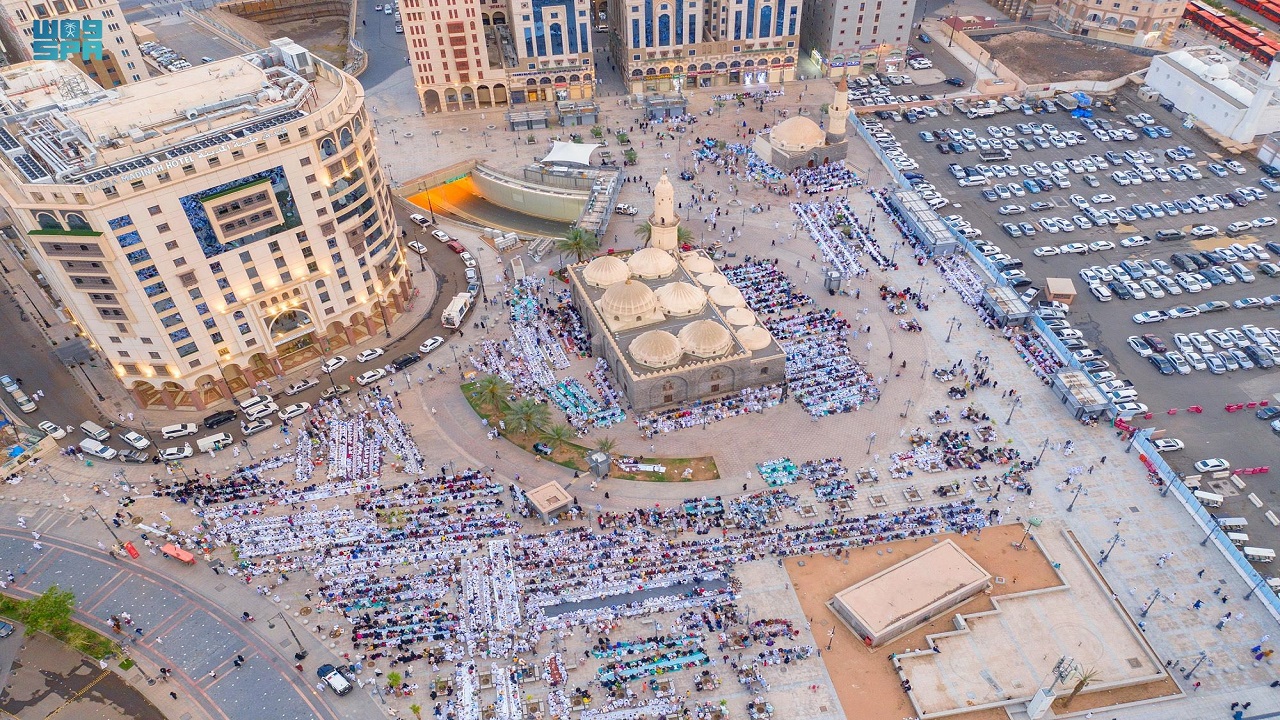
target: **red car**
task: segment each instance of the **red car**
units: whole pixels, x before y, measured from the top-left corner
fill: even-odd
[[[460,254],[466,251],[466,249],[463,245],[456,241],[450,241],[447,243],[447,247],[456,253]]]

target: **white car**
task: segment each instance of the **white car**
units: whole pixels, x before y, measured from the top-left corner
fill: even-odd
[[[348,358],[342,355],[335,355],[335,356],[325,361],[321,366],[321,370],[326,373],[331,373],[344,365],[348,362]]]
[[[1192,228],[1190,234],[1195,237],[1201,238],[1217,236],[1220,231],[1216,226],[1206,225],[1200,225]]]
[[[311,404],[304,402],[287,406],[278,413],[278,415],[282,421],[286,421],[292,418],[302,415],[311,409]]]
[[[319,384],[318,380],[314,378],[306,378],[292,384],[285,389],[283,393],[286,396],[293,396]]]
[[[1113,242],[1105,240],[1100,240],[1089,244],[1089,250],[1095,252],[1099,252],[1099,251],[1115,249],[1115,245]]]
[[[1094,195],[1091,199],[1091,204],[1102,204],[1115,202],[1116,198],[1113,194],[1103,193]]]
[[[1146,358],[1151,356],[1153,352],[1149,345],[1140,336],[1129,336],[1126,341],[1129,346],[1141,357]]]
[[[145,437],[135,431],[129,431],[121,434],[121,439],[128,444],[136,449],[141,450],[145,449],[151,445],[150,441]]]
[[[1088,251],[1088,247],[1082,243],[1069,243],[1059,247],[1059,252],[1066,254],[1086,254]]]
[[[463,252],[458,255],[467,268],[474,268],[477,264],[473,256],[468,252]]]
[[[1136,314],[1132,318],[1133,322],[1137,324],[1145,324],[1162,322],[1168,319],[1167,313],[1161,310],[1154,311],[1146,311]]]
[[[1115,406],[1117,413],[1122,416],[1130,416],[1147,412],[1148,408],[1145,404],[1138,402],[1125,402],[1120,403]]]
[[[1214,458],[1200,461],[1195,463],[1194,467],[1197,472],[1202,473],[1218,472],[1230,470],[1231,466],[1229,462],[1221,458]]]
[[[1192,371],[1192,367],[1182,354],[1176,351],[1168,351],[1165,356],[1173,365],[1178,374],[1183,375],[1189,375]]]
[[[1060,249],[1055,246],[1041,246],[1033,249],[1033,254],[1038,257],[1046,257],[1055,256],[1060,253]]]
[[[1255,219],[1252,223],[1252,227],[1257,228],[1275,226],[1277,222],[1276,218],[1268,216]]]
[[[385,350],[380,347],[365,350],[358,354],[356,358],[357,362],[364,363],[377,358],[385,354]]]
[[[188,443],[181,446],[162,449],[157,456],[163,461],[169,462],[188,458],[193,455],[193,450],[190,444]]]
[[[386,376],[386,371],[381,368],[376,368],[360,375],[356,378],[356,382],[362,386],[367,386],[380,380]]]
[[[419,255],[426,255],[428,251],[426,246],[419,242],[415,241],[409,241],[406,246],[412,251]]]
[[[444,344],[444,339],[439,336],[433,336],[422,343],[419,347],[419,352],[426,354],[431,352]]]
[[[445,232],[441,230],[433,230],[431,233],[432,237],[436,239],[442,243],[448,243],[452,238]]]
[[[1147,245],[1151,243],[1150,237],[1142,236],[1132,236],[1126,238],[1121,241],[1120,246],[1128,248],[1137,247]]]
[[[1180,439],[1167,438],[1163,438],[1158,440],[1153,441],[1153,445],[1159,452],[1171,452],[1185,449],[1185,444]]]
[[[248,437],[263,431],[271,427],[273,423],[271,419],[263,417],[241,425],[243,435]]]
[[[1166,293],[1162,287],[1155,280],[1148,278],[1139,281],[1139,285],[1144,289],[1149,297],[1158,299],[1164,297]]]
[[[64,438],[66,436],[66,432],[64,428],[49,421],[43,421],[39,423],[37,427],[55,440]]]

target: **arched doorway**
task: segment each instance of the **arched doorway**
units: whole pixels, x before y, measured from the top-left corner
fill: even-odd
[[[480,85],[477,89],[477,96],[479,107],[484,108],[492,107],[492,96],[491,89],[486,85]]]
[[[424,111],[428,113],[439,113],[442,109],[440,94],[434,89],[428,89],[423,96],[423,101]]]
[[[139,380],[134,382],[130,388],[130,392],[134,399],[135,404],[140,408],[165,407],[164,403],[157,388],[149,382]]]
[[[195,395],[198,401],[198,409],[204,409],[222,400],[226,399],[218,382],[219,378],[206,374],[196,379],[195,384]]]

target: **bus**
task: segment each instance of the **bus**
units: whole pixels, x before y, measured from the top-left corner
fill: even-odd
[[[467,313],[471,308],[473,301],[473,297],[471,293],[463,292],[454,296],[445,309],[442,314],[442,324],[446,327],[452,329],[456,329],[461,326]]]

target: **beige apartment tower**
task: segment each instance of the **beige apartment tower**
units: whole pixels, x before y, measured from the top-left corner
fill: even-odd
[[[506,108],[518,109],[523,104],[592,98],[596,72],[592,66],[590,1],[584,0],[400,0],[403,25],[418,96],[425,113]]]
[[[379,160],[360,84],[285,38],[262,50],[103,92],[67,80],[84,74],[67,62],[32,62],[0,71],[0,195],[57,298],[141,407],[203,409],[379,333],[404,309],[411,288],[392,210],[390,189]]]
[[[910,40],[917,0],[804,0],[804,24],[801,34],[802,49],[826,76],[835,77],[880,71],[896,71],[900,69]]]
[[[1166,43],[1180,22],[1185,4],[1184,0],[1124,0],[1118,3],[1111,0],[1057,0],[1049,11],[1048,21],[1062,31],[1119,43],[1143,47],[1155,47]]]
[[[148,77],[146,66],[123,12],[117,0],[0,0],[0,38],[9,61],[15,63],[32,60],[32,24],[37,20],[98,20],[102,22],[103,58],[85,61],[77,57],[73,60],[98,86],[109,89],[127,83],[140,81]]]

